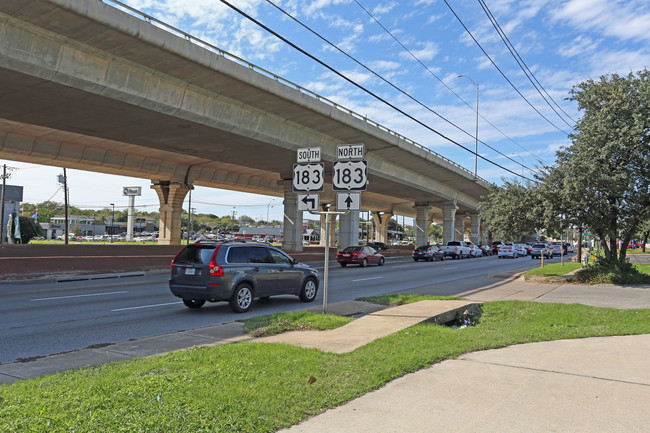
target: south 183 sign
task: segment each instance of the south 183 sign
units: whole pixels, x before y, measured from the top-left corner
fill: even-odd
[[[293,164],[293,192],[322,192],[324,184],[324,163],[317,163],[315,164]]]

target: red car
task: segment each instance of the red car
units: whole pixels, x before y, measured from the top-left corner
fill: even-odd
[[[374,248],[367,246],[350,246],[338,252],[337,261],[343,268],[348,264],[357,264],[361,267],[365,267],[369,264],[375,264],[382,266],[385,261],[384,256],[378,253]]]

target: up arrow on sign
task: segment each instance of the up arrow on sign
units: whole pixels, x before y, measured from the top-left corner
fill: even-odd
[[[351,192],[349,193],[337,193],[337,210],[342,211],[360,211],[361,193],[359,192]]]

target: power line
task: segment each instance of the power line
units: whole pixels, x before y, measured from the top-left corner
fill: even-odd
[[[440,78],[413,53],[369,11],[357,0],[354,0],[356,4],[396,42],[427,71],[432,75],[446,88],[455,96],[473,111],[477,110],[459,95]],[[529,150],[524,147],[513,139],[507,135],[480,113],[478,113],[479,117],[506,138],[535,158],[540,162],[548,166],[548,164],[535,155]],[[479,142],[491,148],[491,147],[479,139]],[[520,165],[518,161],[512,161]],[[526,167],[529,171],[533,171],[527,167]]]
[[[528,104],[534,110],[545,120],[551,125],[559,131],[568,136],[569,134],[565,131],[560,128],[552,122],[533,105],[521,92],[510,80],[502,70],[498,66],[485,50],[474,36],[449,4],[447,0],[443,0],[447,6],[472,39],[488,59],[493,65],[501,74],[505,79],[511,86]]]
[[[569,119],[575,123],[578,123],[566,113],[548,93],[526,64],[519,54],[514,46],[510,41],[505,33],[488,7],[484,0],[477,0],[490,20],[495,29],[511,54],[524,73],[540,95],[549,106],[564,123],[572,129],[574,129],[557,111],[540,90],[537,85],[543,90],[546,95]]]
[[[225,0],[219,0],[224,4],[265,30],[303,54],[321,65],[349,83],[367,93],[378,100],[444,139],[450,142],[483,160],[504,170],[518,177],[522,177],[527,180],[532,181],[532,179],[526,178],[507,168],[474,152],[461,144],[450,138],[407,113],[385,99],[372,92],[319,59],[307,52],[254,18],[242,11]]]
[[[331,46],[351,60],[387,84],[413,101],[446,122],[467,135],[472,138],[476,138],[479,142],[517,165],[521,165],[520,163],[512,159],[507,155],[498,150],[474,136],[440,114],[419,100],[397,86],[370,68],[365,65],[345,51],[299,20],[274,3],[270,0],[265,0],[271,5],[288,17],[319,38]],[[533,171],[529,167],[523,166],[523,167],[532,172]]]

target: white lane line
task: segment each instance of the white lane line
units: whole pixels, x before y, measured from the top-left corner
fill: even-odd
[[[144,306],[130,307],[115,309],[109,310],[112,312],[118,312],[132,310],[151,308],[159,307],[164,306],[177,305],[181,303],[181,300],[176,302],[160,304],[146,305]]]
[[[55,297],[41,298],[32,299],[29,301],[34,301],[34,302],[38,301],[57,300],[63,299],[80,298],[84,297],[105,296],[109,295],[124,294],[129,292],[127,291],[118,291],[114,292],[108,292],[92,294],[72,295]]]
[[[375,277],[359,279],[351,280],[353,282],[365,281],[378,279],[382,279],[385,278],[381,276],[379,277]]]
[[[392,268],[396,268],[409,267],[413,265],[409,264],[408,265],[404,265],[392,266]]]
[[[455,267],[444,267],[441,269],[445,270],[449,270],[458,269],[459,267],[457,266]]]

